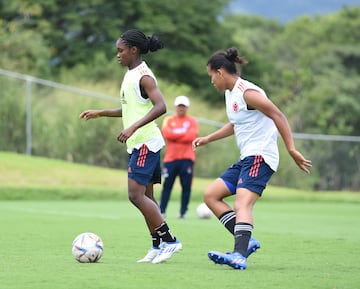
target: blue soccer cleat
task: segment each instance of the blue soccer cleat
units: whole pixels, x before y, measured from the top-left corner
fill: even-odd
[[[225,264],[235,269],[244,270],[246,269],[247,265],[247,259],[239,253],[238,252],[230,253],[222,253],[214,251],[210,251],[209,253],[208,251],[208,256],[215,264],[219,264],[221,265]]]
[[[245,270],[247,266],[246,262],[248,257],[253,253],[257,251],[260,247],[260,245],[259,241],[252,237],[251,237],[249,241],[248,248],[246,253],[246,257],[242,256],[240,253],[236,252],[232,253],[230,252],[222,253],[214,251],[212,251],[208,252],[208,256],[215,264],[219,264],[221,265],[226,264],[234,268],[235,269]]]
[[[252,237],[251,237],[249,241],[248,248],[246,253],[246,257],[248,257],[253,253],[255,253],[257,249],[260,249],[260,245],[259,241]]]

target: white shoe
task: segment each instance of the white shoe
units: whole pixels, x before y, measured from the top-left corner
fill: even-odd
[[[157,256],[160,251],[160,249],[158,248],[151,247],[151,248],[145,256],[141,259],[136,262],[140,262],[138,263],[146,262],[152,262],[155,257]]]
[[[164,262],[169,259],[170,259],[173,254],[180,251],[182,248],[182,244],[178,240],[175,242],[162,242],[160,246],[160,251],[157,255],[152,261],[152,263],[157,264],[163,262]]]

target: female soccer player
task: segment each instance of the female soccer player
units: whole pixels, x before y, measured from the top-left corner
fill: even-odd
[[[193,142],[193,149],[211,142],[234,134],[241,154],[240,160],[230,167],[204,191],[204,200],[207,205],[219,219],[222,224],[234,235],[234,252],[225,254],[214,251],[208,253],[209,258],[217,264],[226,264],[236,269],[246,269],[248,256],[260,247],[259,241],[251,237],[253,226],[253,217],[252,212],[254,204],[261,195],[270,178],[277,169],[279,161],[277,142],[278,133],[280,133],[288,152],[298,166],[308,174],[311,166],[311,161],[305,159],[301,153],[296,150],[291,130],[286,117],[268,98],[264,90],[252,83],[238,76],[237,64],[241,66],[247,64],[247,60],[239,55],[237,49],[231,48],[226,51],[218,51],[211,56],[207,64],[207,71],[213,85],[220,91],[225,91],[226,110],[229,122],[218,130],[204,137],[196,138]],[[222,199],[235,194],[234,210]]]
[[[121,108],[98,110],[87,110],[81,113],[79,117],[87,120],[103,116],[110,117],[122,117],[124,130],[118,135],[117,140],[122,143],[126,143],[129,155],[128,172],[128,196],[130,201],[140,210],[144,217],[152,238],[152,246],[144,258],[137,261],[144,262],[161,263],[170,258],[172,254],[181,250],[183,246],[170,231],[160,212],[158,205],[153,196],[153,183],[161,183],[160,151],[165,143],[160,130],[154,121],[167,111],[163,96],[157,85],[156,78],[148,66],[142,59],[141,55],[163,48],[162,42],[155,36],[147,36],[139,30],[133,29],[125,32],[116,42],[118,63],[128,68],[120,88]]]

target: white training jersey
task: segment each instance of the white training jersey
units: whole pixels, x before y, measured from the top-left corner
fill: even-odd
[[[240,159],[244,159],[246,157],[256,155],[261,155],[272,170],[276,171],[279,163],[279,155],[277,143],[278,131],[272,119],[271,119],[257,109],[248,109],[247,105],[244,99],[244,92],[249,89],[257,90],[262,95],[267,98],[267,96],[263,89],[250,82],[239,77],[233,89],[225,91],[226,112],[229,120],[234,126],[234,136],[235,134],[237,144],[240,150]]]

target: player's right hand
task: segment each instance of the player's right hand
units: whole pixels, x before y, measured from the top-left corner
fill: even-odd
[[[198,137],[194,139],[192,143],[192,149],[195,151],[197,147],[202,146],[200,145],[204,145],[208,143],[208,139],[205,137]]]
[[[88,120],[94,118],[96,118],[100,116],[99,114],[99,110],[87,110],[80,113],[79,118],[82,119]]]

